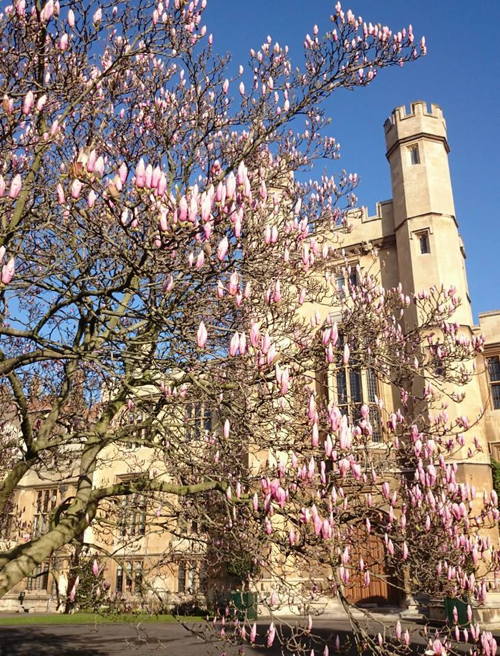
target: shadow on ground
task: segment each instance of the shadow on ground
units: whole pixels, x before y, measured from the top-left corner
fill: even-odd
[[[204,642],[178,624],[159,624],[121,624],[66,626],[30,626],[16,627],[0,626],[0,656],[206,656],[219,656],[221,644],[212,638]]]
[[[315,626],[312,636],[303,631],[298,634],[289,627],[279,629],[281,641],[277,639],[272,648],[240,646],[221,641],[206,624],[193,626],[188,630],[180,624],[164,623],[144,624],[108,624],[104,625],[0,627],[0,656],[222,656],[281,656],[285,654],[310,654],[313,648],[316,654],[323,654],[324,640],[330,645],[330,653],[334,653],[335,638],[338,634],[342,648],[350,642],[350,650],[341,652],[346,656],[372,656],[373,652],[370,648],[360,651],[352,643],[352,635],[346,622],[323,621],[321,626]],[[413,624],[410,628],[412,642],[411,651],[406,651],[407,656],[417,656],[423,654],[426,640],[420,634],[420,628]],[[265,643],[267,624],[259,623],[259,643]],[[369,626],[369,632],[375,636],[380,626]],[[392,626],[387,633],[393,635]],[[286,644],[284,649],[279,642]],[[396,648],[393,653],[398,653]]]
[[[93,636],[90,629],[83,642],[82,637],[67,631],[61,634],[56,630],[51,631],[38,627],[0,628],[0,656],[53,656],[57,655],[72,656],[109,656],[99,636]]]

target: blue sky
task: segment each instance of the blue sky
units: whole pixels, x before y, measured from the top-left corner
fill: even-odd
[[[382,71],[372,86],[352,92],[344,91],[331,99],[327,109],[333,119],[331,133],[342,145],[342,159],[331,167],[345,168],[360,175],[359,200],[373,212],[376,201],[391,198],[389,171],[384,152],[383,122],[394,107],[419,99],[439,104],[445,113],[451,150],[450,161],[457,217],[466,248],[469,285],[475,314],[500,308],[500,58],[498,52],[500,9],[500,0],[415,0],[411,3],[400,0],[353,0],[342,5],[368,21],[384,23],[397,30],[411,23],[417,36],[426,35],[428,56],[406,67]],[[249,49],[260,45],[268,34],[283,45],[289,44],[293,61],[301,62],[303,38],[316,22],[324,32],[335,2],[324,0],[208,0],[207,23],[215,38],[215,49],[220,52],[232,52],[234,64],[246,63]]]

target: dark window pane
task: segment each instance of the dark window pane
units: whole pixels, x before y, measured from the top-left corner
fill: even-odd
[[[51,514],[55,507],[57,502],[57,488],[53,488],[49,489],[37,490],[35,506],[36,510],[32,525],[33,537],[38,537],[48,530]]]
[[[198,439],[200,438],[200,429],[201,419],[200,421],[201,413],[201,406],[198,402],[195,406],[195,412],[194,423],[195,421],[194,432],[195,438]]]
[[[179,563],[178,570],[178,592],[182,593],[185,592],[186,586],[186,570],[185,563]]]
[[[198,577],[196,563],[190,563],[187,575],[187,582],[188,592],[192,594],[197,592],[198,586]]]
[[[360,369],[352,369],[349,371],[350,381],[350,401],[357,404],[363,401],[362,395],[361,374]]]
[[[500,359],[499,355],[494,357],[488,358],[488,366],[490,381],[500,381]]]
[[[415,165],[420,163],[420,161],[419,149],[418,145],[413,145],[409,147],[411,165]]]
[[[370,415],[369,417],[373,432],[372,435],[372,442],[380,442],[382,438],[381,425],[380,411],[378,407],[373,405],[374,406],[370,406]]]
[[[46,563],[42,563],[36,567],[34,571],[31,576],[27,580],[27,590],[34,590],[43,591],[48,589],[49,567]]]
[[[121,565],[117,565],[116,576],[116,591],[120,593],[123,591],[123,569]]]
[[[340,297],[343,297],[345,294],[345,279],[343,274],[340,274],[336,276],[336,285],[337,291]]]
[[[204,409],[204,430],[208,432],[212,431],[212,414],[210,409],[205,406]]]
[[[368,401],[373,404],[378,391],[377,386],[377,380],[375,375],[372,369],[367,369],[367,381]]]
[[[421,254],[426,254],[430,253],[430,250],[429,237],[427,232],[423,233],[421,233],[418,237],[419,241],[420,249]]]
[[[344,369],[342,369],[337,372],[336,381],[337,379],[337,385],[338,405],[346,404],[348,401],[347,387],[346,374]]]
[[[132,584],[133,580],[132,575],[132,563],[131,561],[127,561],[126,563],[125,561],[125,572],[126,580],[125,585],[127,593],[132,591]]]
[[[143,565],[142,561],[135,561],[134,566],[134,591],[139,592],[142,586],[143,570]]]
[[[121,536],[136,536],[145,534],[147,504],[146,499],[142,494],[135,494],[122,500],[119,512],[118,525]]]
[[[491,386],[492,390],[492,394],[493,408],[496,409],[500,409],[500,384],[495,384]]]
[[[351,285],[351,286],[355,286],[359,284],[358,272],[356,268],[352,268],[350,271],[349,276],[349,281]]]
[[[204,403],[198,402],[193,403],[188,403],[185,408],[186,436],[186,440],[197,440],[204,436],[205,432],[212,430],[212,414],[210,408],[207,408]]]

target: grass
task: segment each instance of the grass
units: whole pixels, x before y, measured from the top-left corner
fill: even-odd
[[[206,618],[197,616],[189,616],[177,618],[171,615],[131,614],[116,615],[108,616],[91,613],[82,612],[69,615],[56,613],[38,614],[25,614],[17,616],[10,616],[2,617],[0,614],[0,626],[41,625],[73,625],[96,624],[123,623],[128,623],[135,624],[139,622],[167,622],[184,621],[189,622],[202,621]]]

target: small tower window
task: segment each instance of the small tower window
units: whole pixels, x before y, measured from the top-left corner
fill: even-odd
[[[418,234],[417,236],[419,243],[420,253],[423,254],[429,254],[430,250],[429,233],[426,231]]]
[[[420,159],[419,148],[417,144],[414,144],[408,147],[410,158],[410,162],[413,166],[414,165],[420,164]]]

